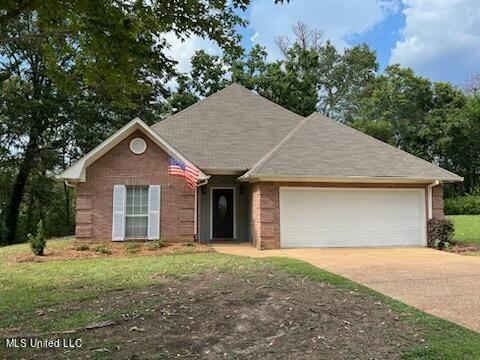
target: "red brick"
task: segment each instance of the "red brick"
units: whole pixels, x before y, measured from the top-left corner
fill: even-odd
[[[92,202],[91,197],[87,194],[85,194],[85,195],[81,197],[77,197],[76,202],[76,210],[90,210],[92,207]]]
[[[443,218],[444,216],[444,200],[443,187],[442,185],[438,185],[432,188],[432,213],[434,218]]]
[[[86,182],[78,184],[77,191],[76,212],[76,236],[101,241],[111,241],[113,189],[113,185],[161,185],[160,235],[168,241],[179,241],[192,240],[194,236],[194,190],[190,189],[182,178],[168,175],[168,155],[141,132],[137,131],[112,149],[86,169]],[[129,148],[129,143],[133,137],[142,137],[147,143],[148,147],[145,153],[138,155],[133,154]],[[88,227],[83,224],[89,217],[80,210],[92,209],[90,217],[92,223]]]
[[[78,224],[76,225],[75,234],[76,238],[91,238],[92,232],[92,228],[91,224]]]
[[[92,211],[90,210],[77,210],[76,213],[76,223],[79,224],[90,224],[92,221]]]

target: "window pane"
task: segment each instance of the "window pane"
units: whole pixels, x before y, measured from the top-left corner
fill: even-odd
[[[218,213],[221,218],[224,218],[227,212],[227,200],[225,196],[223,195],[219,197],[218,204]]]
[[[148,214],[148,188],[141,188],[141,199],[139,211],[142,214]]]
[[[126,238],[143,238],[147,237],[148,229],[148,187],[140,186],[127,186],[126,203],[126,219],[125,223],[126,227]]]
[[[134,217],[126,217],[126,237],[129,238],[143,238],[147,237],[147,229],[148,217],[140,217],[136,216]]]
[[[127,187],[126,210],[127,215],[148,215],[148,187],[130,186],[132,187]]]

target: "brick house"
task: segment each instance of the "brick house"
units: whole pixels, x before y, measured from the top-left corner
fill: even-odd
[[[249,242],[261,249],[288,247],[425,246],[427,219],[443,216],[443,183],[463,180],[459,176],[316,113],[304,118],[238,85],[234,84],[150,127],[139,119],[134,119],[60,175],[69,185],[77,188],[76,215],[76,238],[100,241],[164,238],[168,241],[226,241]],[[168,171],[170,158],[199,173],[195,187],[188,187],[184,178],[170,175]]]

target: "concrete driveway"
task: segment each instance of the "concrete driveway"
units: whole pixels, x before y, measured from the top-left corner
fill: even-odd
[[[254,257],[283,256],[303,260],[328,271],[341,275],[426,312],[451,321],[476,331],[480,333],[480,257],[458,255],[425,248],[358,248],[288,249],[260,251],[250,245],[222,245],[213,246],[217,252]]]

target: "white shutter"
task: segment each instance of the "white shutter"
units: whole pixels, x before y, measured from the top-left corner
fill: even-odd
[[[113,194],[113,204],[112,227],[112,241],[123,241],[125,237],[125,203],[126,189],[124,185],[114,185]]]
[[[159,239],[160,235],[160,185],[149,185],[148,202],[148,239],[151,240]]]

